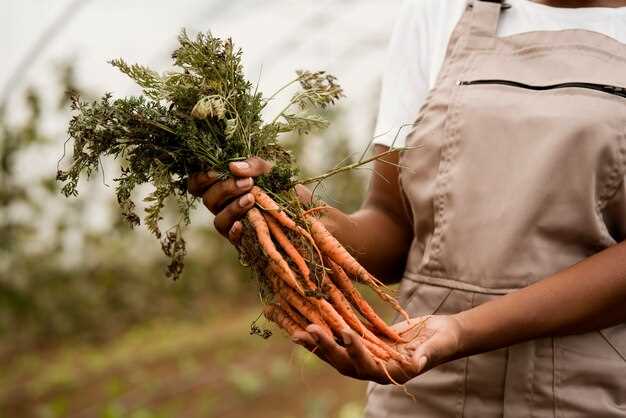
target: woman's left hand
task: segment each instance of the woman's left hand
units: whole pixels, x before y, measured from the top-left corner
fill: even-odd
[[[386,361],[384,369],[379,362],[375,361],[365,347],[360,336],[351,330],[342,333],[344,346],[339,345],[336,341],[325,334],[320,327],[313,325],[308,326],[305,332],[296,332],[293,337],[294,342],[303,346],[308,349],[337,370],[343,375],[361,380],[373,381],[380,384],[398,383],[402,384],[438,365],[459,357],[461,326],[455,316],[439,315],[416,318],[396,324],[394,328],[400,332],[404,331],[422,322],[419,328],[419,332],[413,340],[401,346],[402,352],[406,353],[407,362],[401,365],[394,360]]]

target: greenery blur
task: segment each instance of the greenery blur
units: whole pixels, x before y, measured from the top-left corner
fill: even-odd
[[[139,418],[200,417],[354,418],[361,415],[365,384],[345,379],[309,353],[293,345],[278,329],[268,341],[249,334],[250,325],[260,314],[260,304],[252,276],[239,262],[235,250],[212,229],[212,220],[205,209],[196,210],[189,235],[189,254],[185,274],[175,283],[164,278],[165,263],[157,243],[143,229],[131,230],[122,220],[105,180],[117,174],[109,171],[82,186],[80,199],[65,199],[58,191],[53,172],[40,178],[18,170],[18,162],[44,151],[62,153],[65,137],[49,138],[42,135],[42,92],[31,89],[23,97],[30,115],[19,123],[9,123],[7,108],[0,111],[0,418],[57,417]],[[305,140],[294,136],[285,138],[297,155],[304,175],[319,174],[352,155],[340,109],[331,115],[331,128],[317,137]],[[333,177],[315,190],[321,198],[347,211],[359,207],[368,175],[360,170]],[[71,66],[64,66],[60,75],[61,91],[87,93],[76,87]],[[106,191],[105,211],[94,214],[89,203],[99,190],[100,197]],[[58,98],[58,117],[68,119],[68,94]],[[105,227],[92,228],[89,221],[92,216],[106,216]]]

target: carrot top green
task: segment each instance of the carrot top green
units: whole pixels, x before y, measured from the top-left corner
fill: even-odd
[[[143,220],[148,229],[161,241],[164,253],[171,259],[166,275],[175,279],[182,273],[186,251],[183,229],[190,223],[189,215],[196,199],[187,192],[187,179],[192,173],[212,169],[228,177],[228,162],[259,156],[274,163],[272,171],[255,182],[270,193],[282,193],[293,185],[297,171],[291,153],[278,143],[279,134],[294,131],[304,133],[327,126],[327,122],[318,114],[319,110],[335,103],[343,94],[334,77],[324,72],[298,71],[295,78],[269,97],[264,96],[243,74],[241,50],[235,47],[230,39],[223,40],[208,33],[191,37],[183,30],[178,37],[179,45],[172,55],[174,70],[160,74],[142,65],[130,65],[121,59],[112,60],[111,64],[133,79],[144,90],[141,96],[117,98],[108,93],[98,100],[87,103],[75,97],[72,106],[76,113],[70,122],[68,132],[73,145],[73,153],[68,167],[58,172],[57,179],[63,183],[63,192],[66,196],[77,195],[79,178],[97,174],[103,156],[112,156],[120,162],[121,174],[115,179],[117,199],[123,214],[131,225],[139,225],[142,219],[136,214],[133,192],[137,186],[147,183],[155,187],[144,199],[148,204]],[[261,114],[268,103],[292,83],[301,87],[291,98],[286,106],[269,122],[263,121]],[[162,210],[168,198],[176,199],[178,222],[163,233],[159,225]]]

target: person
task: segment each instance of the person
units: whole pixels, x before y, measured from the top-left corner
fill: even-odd
[[[416,399],[406,396],[366,354],[359,336],[346,331],[342,345],[328,338],[314,324],[295,336],[296,342],[310,349],[344,375],[369,381],[366,417],[553,417],[626,417],[626,36],[626,1],[622,0],[472,0],[410,0],[405,3],[391,41],[377,128],[391,133],[379,137],[376,152],[406,144],[405,150],[377,161],[368,194],[360,210],[348,215],[335,208],[324,212],[323,222],[369,271],[391,283],[401,280],[400,301],[415,320],[426,320],[411,358],[415,368],[407,374],[395,371],[394,375]],[[230,164],[233,178],[219,182],[212,173],[196,174],[189,187],[215,215],[215,228],[235,243],[240,236],[242,215],[255,204],[249,192],[255,177],[269,171],[269,163],[255,158]],[[394,129],[414,120],[412,131],[394,143]],[[311,199],[304,187],[298,189],[302,199]]]

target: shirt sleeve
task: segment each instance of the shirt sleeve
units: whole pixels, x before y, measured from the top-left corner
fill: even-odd
[[[386,56],[386,66],[383,76],[382,87],[373,143],[389,146],[403,146],[405,142],[405,137],[411,129],[407,124],[413,123],[421,106],[429,92],[429,83],[428,70],[430,68],[429,57],[433,55],[429,49],[433,44],[429,41],[429,32],[428,5],[431,1],[417,0],[405,0],[401,8],[392,33]]]

